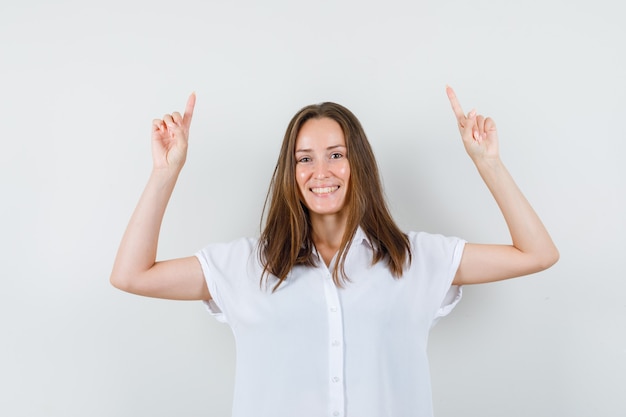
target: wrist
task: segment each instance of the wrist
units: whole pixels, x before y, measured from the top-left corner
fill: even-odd
[[[472,159],[476,167],[479,171],[486,170],[496,169],[500,169],[504,167],[503,163],[499,156],[493,157],[481,157]]]
[[[153,167],[150,175],[151,179],[156,180],[160,182],[168,182],[172,180],[176,181],[183,167]]]

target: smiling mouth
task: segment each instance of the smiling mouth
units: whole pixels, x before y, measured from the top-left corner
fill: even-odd
[[[324,194],[329,194],[339,189],[339,186],[335,186],[331,187],[326,187],[316,188],[312,188],[309,190],[315,194],[321,195]]]

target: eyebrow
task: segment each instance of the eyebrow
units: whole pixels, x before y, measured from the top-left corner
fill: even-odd
[[[346,146],[342,145],[335,145],[327,147],[326,150],[333,150],[339,148],[347,148]],[[297,153],[305,153],[312,152],[312,149],[298,149],[294,152]]]

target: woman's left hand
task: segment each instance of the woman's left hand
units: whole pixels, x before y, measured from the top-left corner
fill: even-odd
[[[480,160],[495,159],[499,158],[499,151],[497,129],[493,119],[481,115],[477,115],[475,110],[472,110],[466,115],[463,110],[452,87],[446,86],[446,92],[457,120],[458,127],[466,150],[469,155],[474,162],[478,162]]]

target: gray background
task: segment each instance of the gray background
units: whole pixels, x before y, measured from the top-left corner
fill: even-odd
[[[528,278],[468,288],[457,310],[433,330],[430,347],[435,407],[438,416],[624,416],[626,380],[625,221],[624,121],[626,116],[626,33],[619,1],[337,1],[209,1],[3,2],[0,8],[1,221],[0,360],[0,415],[16,416],[229,416],[232,398],[234,349],[231,331],[208,316],[200,303],[146,299],[122,293],[109,286],[108,277],[120,238],[150,171],[150,120],[183,107],[190,91],[198,92],[188,160],[164,220],[159,257],[189,256],[207,243],[258,234],[261,209],[284,129],[292,115],[305,104],[329,100],[344,104],[360,118],[376,152],[393,214],[403,228],[460,236],[473,242],[509,242],[507,231],[499,212],[463,149],[443,88],[452,84],[467,112],[473,107],[497,120],[503,160],[546,224],[561,251],[561,261],[550,270]]]

